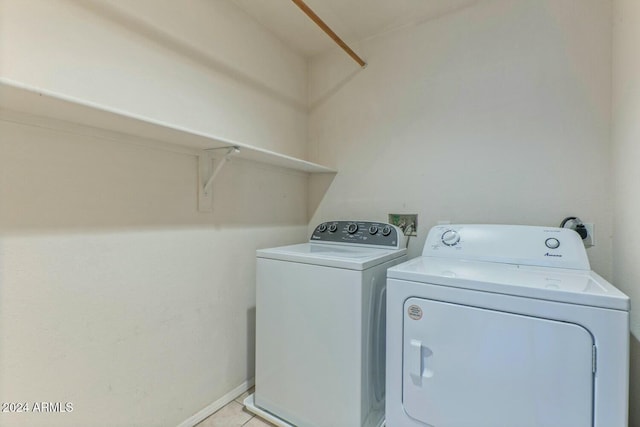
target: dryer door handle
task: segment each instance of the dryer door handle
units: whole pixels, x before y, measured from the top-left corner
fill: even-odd
[[[410,342],[408,358],[407,357],[408,366],[407,367],[413,383],[417,386],[422,386],[422,378],[430,378],[434,375],[433,371],[426,367],[427,358],[433,355],[433,352],[428,347],[424,346],[420,340],[411,339]]]
[[[410,341],[408,363],[409,364],[408,368],[412,381],[416,385],[421,385],[422,381],[422,341],[413,339]]]

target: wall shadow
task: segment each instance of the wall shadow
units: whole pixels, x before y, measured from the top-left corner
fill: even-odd
[[[310,102],[309,111],[312,112],[324,104],[332,97],[336,94],[359,74],[362,72],[366,72],[366,69],[356,68],[358,69],[354,70],[347,74],[329,88],[323,93],[314,100]]]
[[[214,227],[307,226],[308,174],[302,172],[242,159],[234,159],[225,166],[213,184],[213,208],[211,212],[198,212],[198,160],[196,155],[154,149],[129,143],[43,129],[32,126],[0,121],[0,131],[3,135],[0,149],[0,233],[83,232],[94,230]]]
[[[256,345],[256,307],[252,307],[247,310],[247,357],[246,366],[247,378],[255,378]]]
[[[632,334],[630,337],[630,379],[629,402],[629,427],[640,427],[640,340]]]
[[[158,27],[152,25],[145,21],[134,16],[119,8],[104,2],[89,0],[67,0],[76,6],[100,17],[116,24],[155,43],[163,48],[168,49],[221,74],[228,78],[265,95],[280,103],[302,112],[309,111],[306,104],[284,94],[270,86],[258,80],[239,69],[228,64],[221,60],[210,55],[185,41],[180,39]]]
[[[323,199],[336,176],[336,174],[330,173],[324,174],[311,174],[308,179],[307,209],[307,220],[310,221]]]

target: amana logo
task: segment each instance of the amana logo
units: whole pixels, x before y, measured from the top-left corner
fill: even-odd
[[[560,254],[552,254],[548,252],[543,256],[552,257],[562,257],[562,255]]]

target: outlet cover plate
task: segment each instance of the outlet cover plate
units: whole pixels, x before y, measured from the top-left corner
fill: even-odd
[[[588,235],[587,236],[583,241],[584,244],[586,248],[590,247],[595,246],[595,227],[593,223],[584,223],[584,225],[587,230]]]
[[[389,213],[388,216],[388,223],[392,224],[397,226],[404,232],[405,236],[417,236],[417,231],[418,225],[417,220],[418,214],[399,214]],[[410,227],[408,235],[405,231],[409,225]]]

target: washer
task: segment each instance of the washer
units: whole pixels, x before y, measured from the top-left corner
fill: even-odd
[[[387,427],[627,427],[629,362],[629,298],[591,270],[582,241],[574,230],[542,227],[491,225],[445,225],[432,228],[426,240],[422,256],[390,269],[387,286],[387,390],[386,413]]]
[[[244,401],[249,410],[280,426],[316,427],[377,426],[382,422],[384,410],[385,295],[386,269],[406,260],[405,238],[399,228],[383,223],[356,221],[334,221],[321,224],[316,227],[308,243],[257,251],[256,350],[256,392]]]

